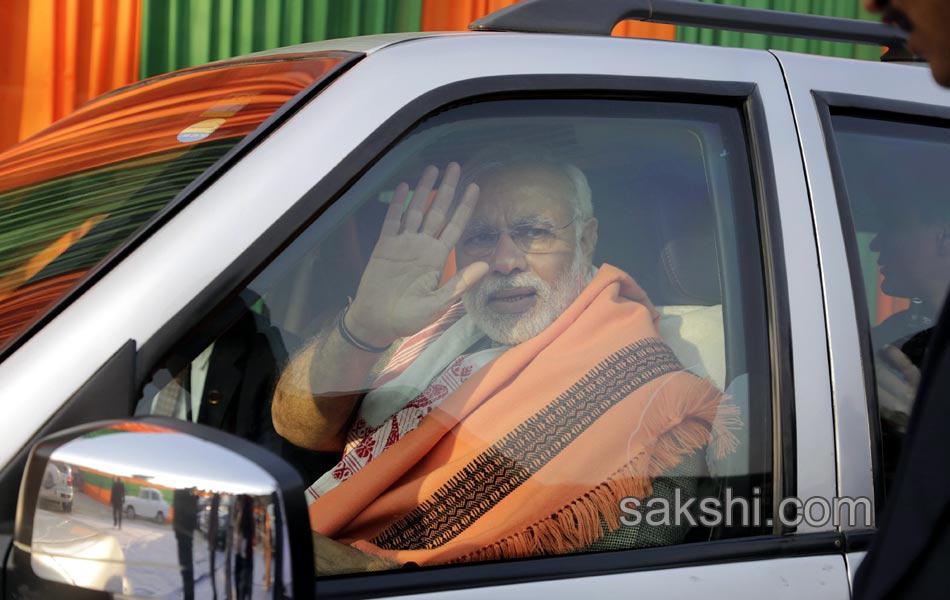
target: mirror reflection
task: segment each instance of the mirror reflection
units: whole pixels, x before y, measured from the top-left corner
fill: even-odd
[[[151,598],[287,598],[290,576],[281,503],[276,483],[262,468],[230,450],[174,430],[141,423],[124,423],[101,429],[72,440],[53,451],[45,467],[34,513],[31,562],[34,572],[45,579],[129,596]]]

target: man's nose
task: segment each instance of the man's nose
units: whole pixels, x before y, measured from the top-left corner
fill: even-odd
[[[502,232],[496,245],[491,266],[493,272],[501,273],[506,275],[516,271],[527,271],[526,254],[514,242],[510,235],[506,232]]]

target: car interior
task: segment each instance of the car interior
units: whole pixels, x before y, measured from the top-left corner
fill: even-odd
[[[748,498],[759,487],[766,512],[770,509],[770,406],[751,402],[744,344],[743,288],[738,279],[739,245],[734,239],[736,205],[752,199],[735,175],[742,172],[742,146],[736,151],[722,139],[721,129],[699,116],[696,120],[655,116],[660,109],[648,104],[639,118],[606,118],[589,114],[576,116],[576,104],[553,102],[528,118],[502,100],[484,117],[484,107],[461,107],[454,114],[414,130],[358,180],[246,287],[179,348],[147,387],[142,399],[155,395],[183,372],[184,365],[212,343],[219,349],[232,328],[252,314],[258,342],[270,344],[279,369],[307,341],[329,326],[356,291],[363,268],[373,250],[393,189],[403,180],[413,181],[427,164],[442,166],[453,159],[464,165],[467,158],[501,140],[513,140],[530,147],[543,147],[560,160],[577,165],[588,177],[600,233],[593,264],[609,263],[630,273],[648,294],[660,314],[659,331],[687,370],[711,380],[736,405],[742,425],[734,424],[735,448],[726,458],[708,453],[697,482],[701,494],[721,497],[727,487]],[[309,482],[334,465],[340,456],[318,455],[272,439],[265,441],[260,442],[285,455]],[[686,542],[754,534],[748,526],[698,526],[686,534]],[[239,417],[269,420],[269,394],[276,380],[272,377],[254,393],[257,409]],[[239,427],[240,419],[224,420],[225,429]],[[450,256],[446,277],[455,269]],[[211,401],[206,391],[201,403]]]

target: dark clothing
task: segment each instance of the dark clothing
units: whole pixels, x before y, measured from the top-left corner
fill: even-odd
[[[216,569],[216,557],[219,544],[219,525],[218,521],[220,509],[220,495],[216,493],[211,498],[207,530],[207,537],[209,561],[210,565],[209,570],[211,574],[212,594],[213,599],[218,599],[216,583],[217,578]]]
[[[194,578],[193,555],[193,539],[191,535],[181,535],[176,532],[176,538],[178,550],[178,556],[182,574],[183,586],[183,598],[186,600],[194,600]]]
[[[273,429],[270,411],[272,396],[280,371],[287,362],[287,355],[277,330],[262,316],[248,310],[226,331],[215,342],[201,398],[201,404],[197,422],[232,433],[279,452],[281,439]]]
[[[318,453],[298,448],[278,435],[273,427],[271,409],[273,395],[280,373],[290,360],[281,335],[265,316],[247,309],[240,318],[215,341],[204,387],[197,422],[231,433],[254,442],[280,455],[298,470],[307,481],[314,480],[339,462],[340,453]]]
[[[173,496],[173,501],[174,513],[173,524],[176,534],[188,535],[192,535],[197,526],[198,498],[191,488],[184,489],[175,489]]]
[[[866,600],[882,598],[933,598],[946,596],[947,584],[946,568],[950,563],[950,480],[947,476],[947,462],[950,457],[950,334],[950,303],[946,303],[932,337],[925,357],[921,382],[911,416],[895,481],[895,487],[890,493],[878,533],[855,578],[854,599]]]
[[[110,499],[112,508],[113,518],[113,527],[121,528],[124,505],[125,493],[125,488],[124,484],[121,480],[115,479],[112,484],[111,495]]]
[[[238,546],[234,555],[235,571],[234,569],[236,599],[245,600],[251,598],[253,590],[253,579],[255,528],[253,500],[248,496],[241,495],[237,500],[236,506],[238,511],[236,524],[238,529]]]
[[[925,352],[933,335],[934,328],[931,327],[920,331],[903,341],[900,346],[901,351],[906,355],[915,366],[921,368],[923,364]]]
[[[111,494],[111,502],[112,506],[124,507],[125,491],[124,483],[120,480],[114,480],[112,485]]]
[[[893,488],[896,474],[904,444],[905,434],[892,424],[882,419],[881,423],[883,454],[883,463],[885,478],[885,492]],[[899,342],[898,348],[905,354],[918,369],[923,368],[924,355],[935,328],[929,327]]]
[[[174,512],[173,523],[178,549],[178,553],[183,583],[183,597],[187,600],[192,600],[194,596],[194,577],[193,540],[194,532],[197,528],[198,499],[193,489],[176,489],[173,496]]]
[[[935,328],[927,325],[933,322],[931,318],[923,318],[918,311],[908,309],[894,314],[872,330],[872,339],[877,353],[887,344],[896,347],[920,370],[923,366],[925,353]],[[885,491],[892,489],[904,444],[905,433],[902,426],[882,417],[880,422],[882,447],[882,463],[885,487]],[[892,369],[887,363],[877,359],[876,369]]]

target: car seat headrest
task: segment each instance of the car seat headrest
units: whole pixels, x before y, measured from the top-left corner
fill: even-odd
[[[657,203],[656,215],[661,244],[658,269],[658,300],[667,305],[713,305],[722,303],[714,214],[706,196]]]

